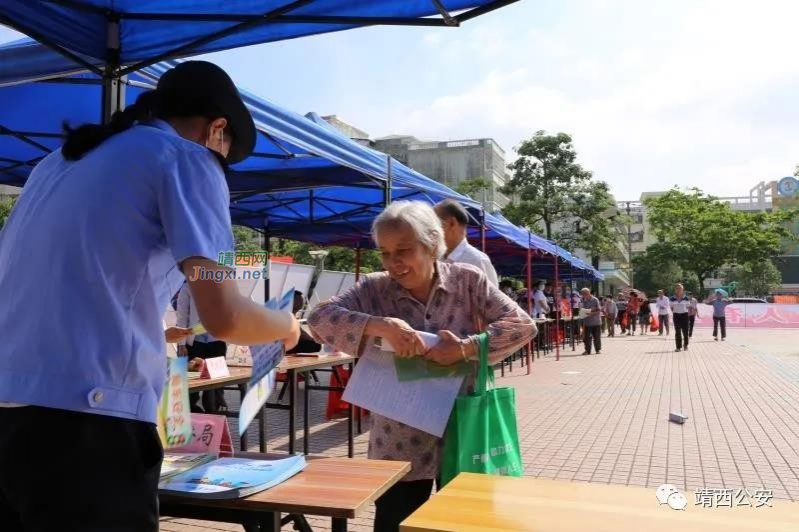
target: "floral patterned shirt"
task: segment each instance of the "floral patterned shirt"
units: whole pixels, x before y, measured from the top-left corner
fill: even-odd
[[[520,307],[497,288],[491,285],[483,273],[469,264],[436,262],[437,275],[427,304],[420,302],[385,272],[366,275],[353,288],[315,307],[308,317],[308,324],[315,338],[336,350],[359,356],[364,348],[375,349],[373,339],[364,336],[364,329],[371,316],[400,318],[416,330],[436,333],[440,330],[448,330],[462,338],[484,331],[489,333],[489,364],[495,364],[528,343],[536,335],[536,327],[533,321]],[[373,418],[368,456],[375,459],[406,461],[411,462],[412,470],[403,480],[407,481],[435,478],[439,473],[441,439],[422,431],[382,416],[372,414]],[[468,392],[474,381],[474,372],[465,381],[462,393]]]

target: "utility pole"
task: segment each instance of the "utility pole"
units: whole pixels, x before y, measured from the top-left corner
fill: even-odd
[[[627,200],[626,205],[626,210],[628,218],[627,229],[628,258],[629,270],[628,268],[629,274],[630,286],[634,289],[634,276],[632,254],[632,249],[631,245],[632,241],[631,234],[631,227],[632,223],[631,212],[631,202]]]

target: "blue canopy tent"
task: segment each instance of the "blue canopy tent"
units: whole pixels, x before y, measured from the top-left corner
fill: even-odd
[[[254,155],[235,166],[229,177],[229,187],[234,194],[244,194],[264,190],[288,190],[322,185],[383,186],[386,172],[386,157],[377,155],[370,150],[356,148],[342,141],[340,136],[309,122],[303,117],[242,91],[243,96],[255,119],[258,135]],[[4,104],[0,109],[0,183],[22,185],[33,167],[40,159],[59,147],[62,141],[62,123],[73,125],[99,121],[101,81],[95,74],[83,73],[57,79],[0,87],[0,97]],[[130,104],[143,91],[153,87],[157,79],[170,65],[158,64],[131,75],[125,82],[128,86],[127,97]],[[14,44],[0,49],[0,56],[8,56],[7,51],[21,49]]]
[[[106,119],[126,101],[125,85],[118,82],[125,76],[164,60],[366,26],[383,25],[403,25],[451,27],[508,4],[516,0],[389,0],[352,1],[336,0],[212,0],[143,2],[139,0],[4,0],[0,5],[0,23],[20,31],[58,53],[65,60],[31,64],[21,67],[36,77],[48,77],[57,72],[68,73],[72,63],[103,78],[103,115]]]
[[[455,198],[473,212],[482,209],[479,204],[426,177],[378,152],[354,142],[313,113],[305,118],[241,91],[255,119],[259,135],[254,155],[231,169],[228,178],[234,204],[232,212],[236,222],[262,229],[267,226],[271,234],[319,243],[368,246],[371,221],[388,201],[400,199],[421,199],[433,202],[446,198]],[[101,81],[96,75],[83,73],[56,79],[1,88],[0,93],[7,105],[0,109],[0,182],[21,185],[37,161],[61,144],[61,124],[66,121],[74,125],[94,121],[99,114],[98,94]],[[533,235],[526,239],[519,236],[520,230],[500,216],[485,222],[490,231],[502,230],[498,240],[490,239],[492,256],[496,254],[495,243],[509,242],[517,253],[531,245],[538,252],[555,253],[555,247]],[[152,88],[160,75],[175,63],[167,62],[142,69],[125,80],[130,90],[126,93],[131,103],[142,90]],[[26,40],[0,48],[0,57],[15,63],[20,55],[29,59],[52,54],[40,45]],[[318,187],[340,187],[335,190],[320,191]],[[276,196],[277,191],[290,191],[294,193]],[[537,271],[545,261],[535,260]],[[513,263],[501,261],[506,270]],[[247,200],[266,191],[266,196]]]

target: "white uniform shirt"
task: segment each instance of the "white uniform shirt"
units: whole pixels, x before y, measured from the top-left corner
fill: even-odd
[[[657,298],[656,302],[656,306],[658,310],[658,314],[662,316],[664,315],[668,315],[670,306],[670,299],[664,295]]]
[[[548,303],[547,298],[542,289],[536,289],[533,296],[534,308],[534,317],[537,318],[542,314],[548,312],[545,310]]]
[[[465,237],[460,243],[447,257],[448,261],[454,263],[464,263],[472,265],[483,271],[489,281],[493,286],[498,287],[498,280],[496,272],[489,258],[485,253],[470,245]]]

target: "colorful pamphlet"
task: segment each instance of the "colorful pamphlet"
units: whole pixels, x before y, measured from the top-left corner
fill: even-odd
[[[274,389],[276,378],[276,369],[284,356],[284,347],[282,342],[273,342],[268,344],[264,344],[250,347],[253,365],[252,374],[247,392],[241,404],[239,412],[239,434],[241,436],[263,406]],[[292,311],[294,296],[294,288],[288,291],[278,300],[270,299],[265,306],[270,309],[288,312]]]
[[[167,378],[158,412],[158,431],[162,442],[162,446],[166,449],[188,444],[191,440],[192,432],[188,387],[187,357],[168,357],[167,362]]]
[[[259,460],[240,458],[221,458],[209,463],[197,466],[173,477],[159,486],[161,493],[203,499],[232,499],[245,497],[268,489],[281,483],[302,471],[306,465],[304,456],[298,455],[279,460]]]

